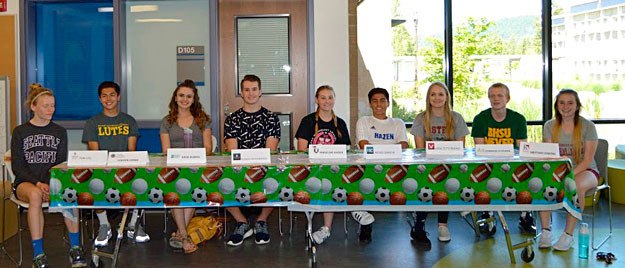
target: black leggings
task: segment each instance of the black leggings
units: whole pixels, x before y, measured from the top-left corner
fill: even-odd
[[[424,226],[428,213],[429,212],[417,212],[416,215],[416,225],[420,227]],[[438,223],[442,223],[446,224],[448,221],[449,212],[448,212],[442,211],[444,212],[438,212]]]

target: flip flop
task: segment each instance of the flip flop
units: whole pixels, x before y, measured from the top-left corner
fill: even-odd
[[[183,244],[183,249],[185,254],[189,254],[194,252],[198,249],[197,245],[194,244],[190,238],[190,237],[186,236],[188,237],[183,238],[182,242]],[[185,248],[184,246],[186,243],[187,247]],[[189,246],[190,245],[192,246]]]
[[[174,232],[169,239],[169,246],[175,249],[183,249],[183,242],[176,232]]]

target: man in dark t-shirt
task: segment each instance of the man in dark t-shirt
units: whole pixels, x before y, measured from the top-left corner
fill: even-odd
[[[233,113],[226,118],[224,125],[224,139],[226,151],[237,149],[269,148],[271,150],[277,150],[278,145],[280,138],[280,126],[278,116],[260,105],[261,89],[261,79],[255,75],[246,75],[241,82],[241,96],[244,102],[243,107]],[[243,240],[255,233],[255,242],[260,245],[269,243],[270,239],[266,220],[274,208],[270,207],[264,207],[258,216],[253,229],[240,208],[236,207],[229,207],[227,210],[237,222],[233,233],[228,240],[227,245],[232,246],[238,246],[242,244]]]

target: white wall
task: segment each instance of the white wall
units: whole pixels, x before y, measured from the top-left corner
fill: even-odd
[[[349,93],[349,59],[348,26],[348,1],[324,0],[314,0],[314,39],[315,89],[319,86],[325,84],[331,85],[335,90],[336,96],[335,111],[338,116],[345,120],[347,125],[350,126]]]

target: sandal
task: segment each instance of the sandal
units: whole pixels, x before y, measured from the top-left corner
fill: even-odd
[[[175,232],[173,232],[169,240],[169,246],[173,248],[174,249],[183,249],[183,241],[179,235]]]
[[[198,248],[192,241],[189,236],[186,236],[186,237],[182,239],[183,249],[185,254],[189,254],[195,252]]]

